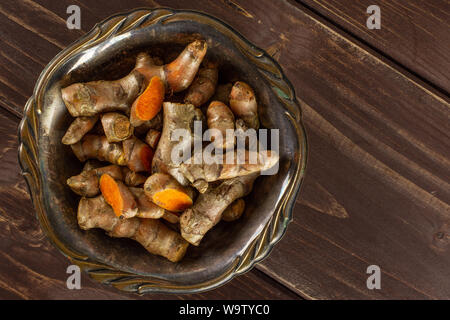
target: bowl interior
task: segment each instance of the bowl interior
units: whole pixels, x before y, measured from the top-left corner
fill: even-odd
[[[69,56],[61,62],[44,86],[42,95],[38,98],[43,106],[40,117],[39,148],[39,163],[42,174],[42,191],[44,195],[44,208],[50,224],[57,238],[74,251],[84,254],[93,260],[123,271],[160,278],[175,283],[189,285],[216,278],[225,273],[260,232],[272,215],[296,169],[294,159],[299,157],[300,147],[295,128],[287,117],[285,108],[274,93],[274,89],[236,44],[223,32],[201,22],[180,20],[169,24],[159,23],[146,26],[113,36],[81,52]],[[260,119],[264,128],[279,128],[279,143],[280,163],[277,175],[259,177],[255,183],[253,192],[246,198],[246,214],[236,222],[221,222],[205,236],[199,247],[190,246],[184,259],[178,263],[172,263],[163,258],[149,254],[137,243],[128,239],[112,239],[101,230],[82,231],[77,225],[76,210],[79,199],[65,184],[67,178],[80,172],[82,166],[73,155],[70,148],[59,143],[72,119],[67,111],[61,98],[60,88],[76,82],[104,79],[111,80],[124,76],[133,68],[134,58],[138,52],[145,51],[169,60],[192,40],[201,38],[208,41],[208,57],[220,63],[220,82],[243,80],[250,84],[255,90],[259,104]]]

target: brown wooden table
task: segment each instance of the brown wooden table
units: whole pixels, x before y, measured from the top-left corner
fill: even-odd
[[[377,0],[381,12],[381,29],[368,30],[366,9],[374,0],[233,1],[109,0],[1,0],[0,5],[0,169],[0,299],[187,299],[406,299],[450,299],[450,121],[449,100],[450,80],[450,3],[444,0]],[[81,290],[67,290],[66,283],[68,261],[48,241],[38,225],[26,186],[17,162],[17,128],[25,104],[42,69],[60,51],[109,15],[139,7],[157,6],[201,10],[222,19],[277,59],[296,89],[302,108],[310,146],[306,177],[294,210],[294,218],[284,237],[267,258],[248,273],[215,290],[196,295],[129,295],[99,284],[83,276]],[[67,7],[72,3],[81,7],[81,30],[67,30]],[[381,290],[369,290],[366,285],[368,265],[378,265],[381,269]]]

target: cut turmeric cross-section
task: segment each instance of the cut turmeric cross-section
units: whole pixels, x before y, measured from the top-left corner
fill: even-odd
[[[166,189],[168,190],[163,190],[154,194],[152,199],[154,203],[163,208],[170,211],[179,212],[183,211],[192,205],[192,199],[185,193],[181,191],[173,189]]]
[[[100,179],[100,190],[107,203],[112,207],[116,216],[121,217],[128,218],[136,216],[138,212],[137,204],[133,195],[127,187],[120,181],[116,180],[107,174],[103,174]]]
[[[142,124],[142,122],[150,120],[154,118],[158,114],[161,109],[164,98],[165,93],[165,89],[164,84],[158,76],[153,76],[150,80],[148,85],[144,92],[136,99],[132,106],[130,119],[132,124],[135,126]]]
[[[162,173],[155,173],[147,179],[144,188],[146,195],[157,205],[169,211],[177,212],[181,212],[193,205],[193,199],[192,192],[178,183],[174,178],[169,175]]]

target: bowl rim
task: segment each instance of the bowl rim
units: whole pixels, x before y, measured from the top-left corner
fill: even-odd
[[[306,168],[308,148],[306,133],[303,125],[301,108],[292,85],[285,75],[280,65],[265,51],[254,45],[236,30],[218,18],[200,11],[175,9],[164,7],[157,8],[137,8],[133,10],[112,15],[98,23],[87,33],[71,44],[55,56],[42,71],[33,90],[33,94],[26,103],[23,116],[18,129],[18,156],[22,174],[26,181],[40,226],[54,246],[73,263],[77,265],[95,280],[122,290],[140,294],[161,292],[162,293],[199,293],[219,287],[235,277],[248,271],[269,255],[274,246],[284,235],[288,225],[292,220],[292,211],[304,177]],[[69,248],[57,238],[47,218],[42,199],[43,195],[40,187],[42,179],[39,164],[38,142],[39,128],[39,117],[42,112],[41,98],[44,94],[43,89],[55,70],[70,57],[109,38],[128,31],[157,23],[171,21],[190,20],[207,24],[226,34],[256,67],[261,75],[272,85],[273,92],[285,108],[285,114],[292,124],[296,132],[300,150],[293,162],[296,171],[289,180],[286,190],[269,220],[256,237],[235,260],[222,275],[204,282],[188,285],[175,284],[158,278],[125,272],[108,265],[93,260],[84,255]]]

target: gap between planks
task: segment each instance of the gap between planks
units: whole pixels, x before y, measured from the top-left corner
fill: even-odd
[[[408,80],[421,89],[450,107],[448,100],[450,97],[450,93],[443,88],[422,76],[418,73],[412,70],[391,56],[376,47],[360,37],[353,32],[346,28],[337,24],[331,19],[302,1],[302,0],[285,0],[286,2],[291,4],[304,12],[317,22],[347,41],[353,46],[357,46],[358,47],[369,55],[374,57],[389,68]],[[295,5],[291,2],[295,1]]]

